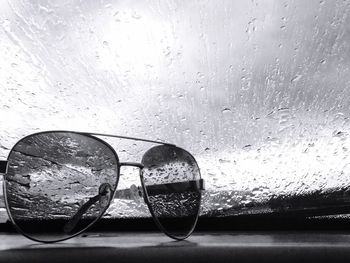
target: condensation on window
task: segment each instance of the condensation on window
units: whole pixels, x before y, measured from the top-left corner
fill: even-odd
[[[350,1],[301,0],[293,1],[268,0],[264,1],[141,1],[18,1],[2,1],[0,7],[0,158],[5,160],[13,145],[25,135],[44,130],[71,130],[116,134],[168,141],[186,149],[196,157],[207,187],[203,194],[202,215],[214,216],[304,210],[324,205],[335,207],[350,201],[349,187],[350,177],[350,120]],[[107,142],[114,146],[121,161],[139,161],[150,145],[108,138]],[[121,217],[149,216],[147,210],[130,201],[115,201],[108,212],[108,216]],[[136,169],[124,168],[118,185],[123,188],[139,183]]]

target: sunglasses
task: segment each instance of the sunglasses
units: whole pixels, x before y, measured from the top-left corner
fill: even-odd
[[[22,234],[32,240],[47,243],[62,241],[78,235],[85,231],[103,216],[113,200],[117,198],[133,200],[143,198],[158,228],[171,238],[178,240],[186,239],[193,231],[197,222],[201,203],[201,192],[204,188],[204,184],[197,162],[189,152],[174,145],[157,141],[115,135],[67,131],[46,131],[29,135],[17,142],[10,152],[7,161],[0,161],[0,173],[4,174],[3,192],[8,215],[15,228]],[[121,139],[148,142],[156,145],[144,153],[141,163],[125,162],[120,162],[116,151],[106,142],[98,137],[112,137]],[[118,181],[120,176],[120,169],[124,166],[139,167],[141,187],[132,186],[128,189],[117,190]]]

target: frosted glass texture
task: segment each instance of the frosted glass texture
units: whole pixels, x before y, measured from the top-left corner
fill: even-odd
[[[335,206],[349,201],[350,163],[349,151],[350,75],[349,63],[350,55],[350,1],[313,1],[283,1],[277,0],[249,1],[230,0],[214,1],[39,1],[1,1],[0,9],[0,158],[5,160],[13,145],[24,136],[37,131],[59,129],[98,132],[164,140],[175,144],[191,152],[198,162],[206,187],[203,197],[202,215],[216,216],[308,209],[297,205],[295,198],[303,196],[311,202],[302,202],[311,208],[324,205]],[[139,162],[150,144],[108,139],[122,160]],[[142,201],[120,200],[114,202],[106,215],[112,217],[150,216]],[[136,170],[122,169],[118,187],[125,188],[140,184]]]

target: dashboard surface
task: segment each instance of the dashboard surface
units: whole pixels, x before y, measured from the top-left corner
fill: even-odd
[[[299,261],[322,262],[350,262],[350,233],[332,232],[309,232],[305,231],[285,232],[242,232],[236,231],[234,232],[196,232],[188,239],[184,241],[174,241],[160,233],[129,232],[103,232],[99,233],[91,232],[64,242],[53,244],[41,244],[30,241],[18,234],[12,233],[0,233],[0,262],[127,262],[213,262],[295,262]]]

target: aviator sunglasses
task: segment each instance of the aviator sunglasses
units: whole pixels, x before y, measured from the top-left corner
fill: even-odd
[[[81,234],[101,218],[114,199],[128,199],[143,198],[158,228],[171,238],[178,240],[186,239],[193,231],[197,222],[201,203],[201,192],[204,188],[204,182],[201,178],[200,171],[196,161],[189,152],[172,144],[156,141],[137,138],[106,134],[66,131],[46,131],[29,135],[18,141],[9,153],[7,160],[0,161],[0,173],[4,175],[3,192],[8,215],[15,228],[22,234],[31,240],[47,243],[62,241]],[[120,162],[116,151],[106,142],[98,137],[112,137],[121,139],[148,142],[155,145],[145,152],[140,163],[128,162]],[[122,166],[131,166],[139,168],[140,174],[141,187],[132,186],[128,189],[117,189],[120,172]]]

